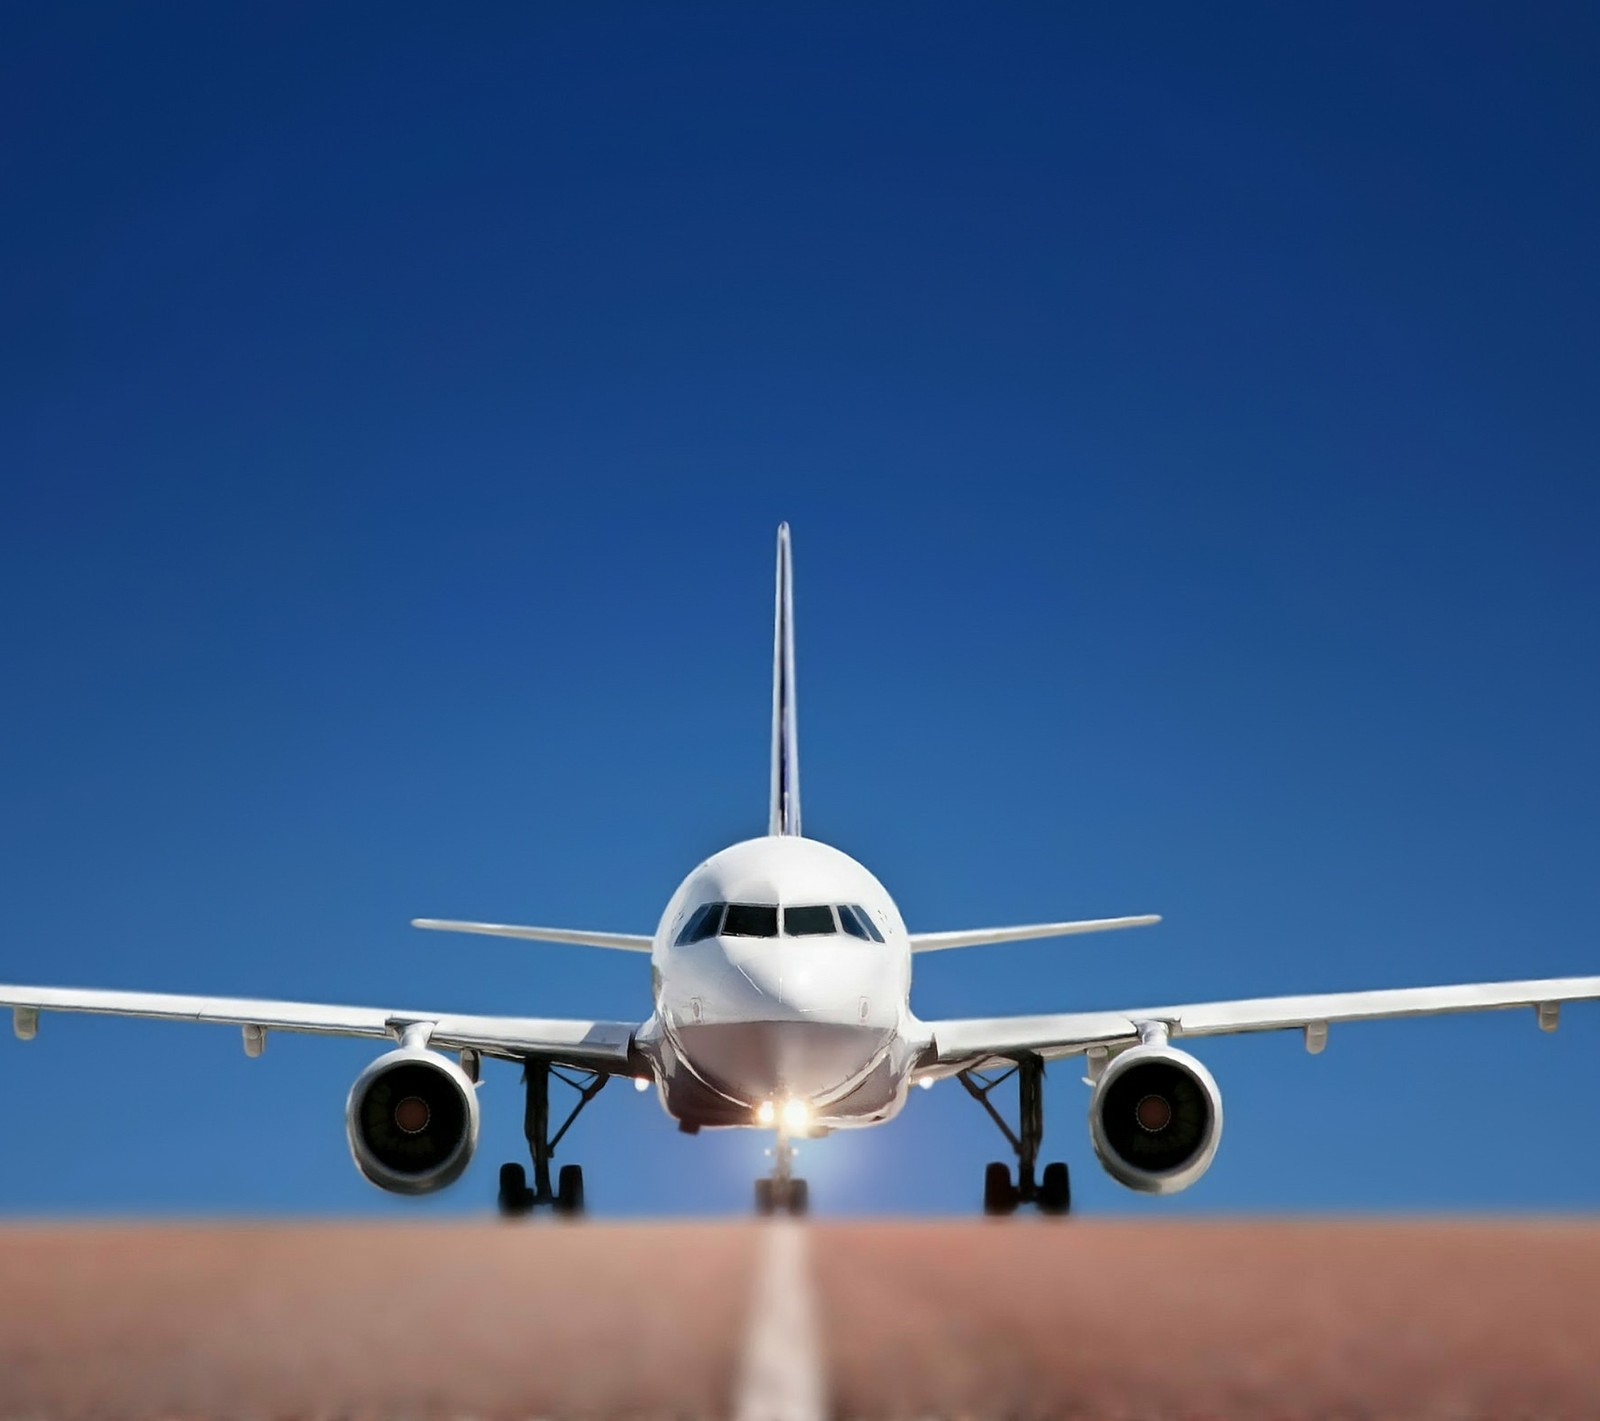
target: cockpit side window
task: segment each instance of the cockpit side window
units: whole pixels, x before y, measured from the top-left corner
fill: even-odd
[[[836,932],[833,907],[826,905],[806,905],[802,906],[786,906],[783,911],[783,928],[785,936],[831,935]]]
[[[885,940],[867,910],[858,905],[840,906],[841,918],[849,915],[854,917],[872,940],[882,944]]]
[[[749,904],[729,903],[727,907],[726,917],[722,930],[724,936],[773,937],[778,936],[778,909],[776,904]]]
[[[676,940],[676,945],[683,945],[704,940],[716,935],[725,904],[719,902],[704,905],[693,914]]]
[[[870,936],[864,924],[859,920],[855,908],[850,905],[840,905],[838,909],[839,921],[844,932],[859,939],[870,940]]]

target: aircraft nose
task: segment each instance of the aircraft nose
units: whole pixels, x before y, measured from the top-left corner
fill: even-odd
[[[768,941],[761,950],[729,955],[734,980],[731,985],[753,999],[750,1004],[773,1013],[775,1020],[830,1011],[851,995],[849,984],[822,959],[816,949]]]
[[[868,965],[854,943],[835,952],[824,940],[723,942],[724,967],[715,989],[676,1026],[686,1056],[707,1079],[755,1107],[761,1102],[794,1099],[811,1102],[835,1097],[869,1068],[891,1025],[871,1017],[866,1007],[877,984],[861,970]]]
[[[677,1029],[685,1054],[698,1074],[755,1108],[762,1102],[798,1100],[809,1104],[836,1097],[869,1070],[885,1038],[884,1030],[853,1024],[792,1017],[720,1024],[681,1023]]]
[[[764,1003],[783,1004],[784,964],[779,950],[769,950],[762,953],[749,953],[729,954],[735,980],[734,985],[753,993]]]

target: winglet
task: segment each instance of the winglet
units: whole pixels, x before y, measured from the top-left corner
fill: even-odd
[[[778,836],[801,836],[801,826],[795,691],[792,573],[789,525],[785,522],[779,525],[777,540],[771,763],[771,792],[768,834]]]

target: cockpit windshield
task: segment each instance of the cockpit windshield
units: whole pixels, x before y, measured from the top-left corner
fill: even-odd
[[[778,905],[717,902],[703,905],[691,914],[674,941],[679,946],[700,942],[720,935],[768,938],[779,937],[780,911]],[[885,942],[882,934],[866,910],[858,905],[787,905],[781,909],[782,935],[788,937],[829,936],[841,932],[864,941]]]
[[[774,937],[778,936],[778,906],[771,904],[747,904],[729,903],[722,929],[723,936]]]
[[[811,905],[807,906],[785,906],[783,913],[783,930],[785,936],[812,936],[831,935],[836,932],[833,907],[827,905]]]

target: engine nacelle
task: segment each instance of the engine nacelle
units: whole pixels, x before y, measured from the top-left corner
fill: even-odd
[[[361,1073],[351,1089],[346,1108],[347,1133],[354,1162],[371,1183],[391,1192],[416,1195],[434,1192],[454,1182],[466,1168],[476,1148],[480,1119],[475,1089],[464,1071],[450,1057],[405,1045],[378,1058]]]
[[[1133,1047],[1114,1057],[1104,1068],[1090,1102],[1089,1121],[1093,1146],[1104,1168],[1118,1182],[1141,1193],[1172,1194],[1191,1186],[1206,1172],[1218,1148],[1223,1118],[1220,1091],[1205,1065],[1183,1052],[1155,1044]]]

